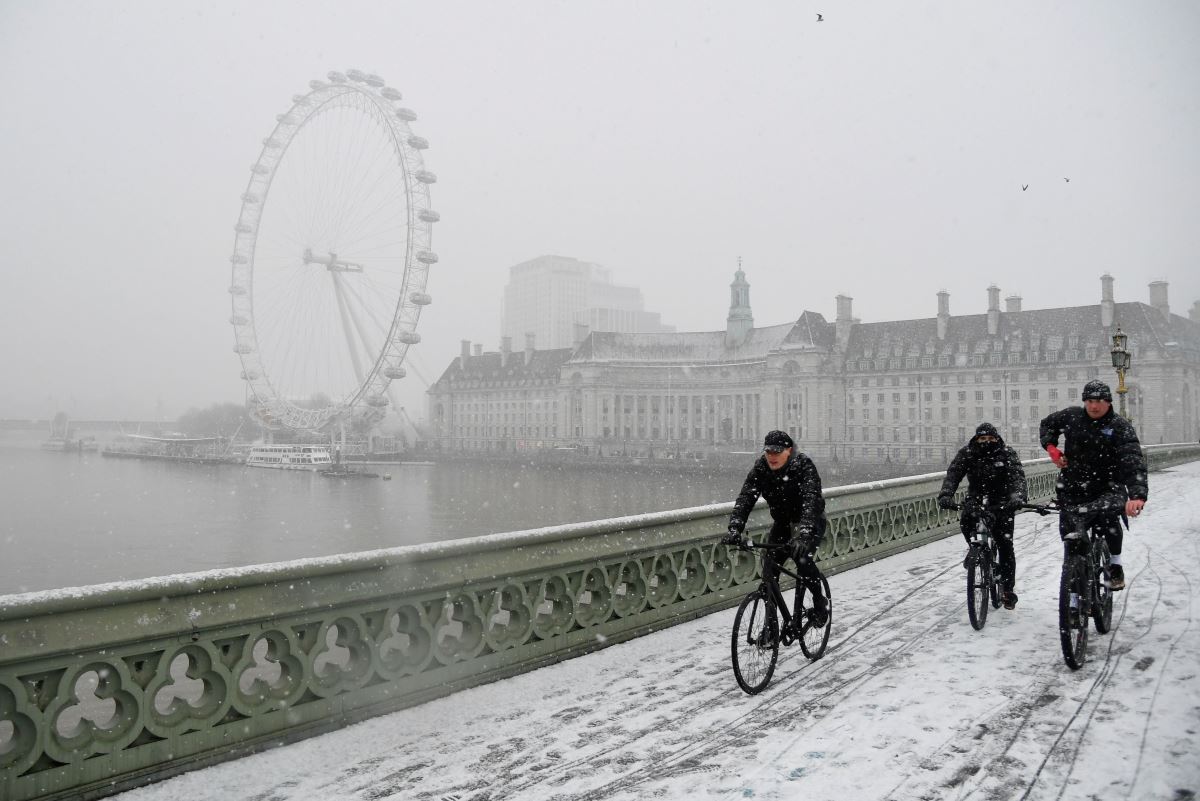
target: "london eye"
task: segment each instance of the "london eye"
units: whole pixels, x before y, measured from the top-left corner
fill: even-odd
[[[379,421],[388,410],[390,382],[404,378],[406,350],[421,341],[416,329],[422,308],[432,301],[426,290],[429,268],[439,260],[431,248],[432,226],[440,217],[431,207],[429,189],[437,177],[425,168],[422,155],[429,142],[410,130],[417,114],[400,104],[401,94],[376,75],[350,70],[310,82],[308,93],[293,96],[291,109],[279,115],[251,169],[236,227],[230,287],[235,345],[254,416],[270,429],[325,431],[338,424]]]

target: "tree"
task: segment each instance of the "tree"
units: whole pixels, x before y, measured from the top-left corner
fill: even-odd
[[[234,403],[218,403],[203,409],[190,409],[178,419],[178,428],[190,437],[218,437],[231,438],[237,433],[240,439],[255,439],[261,436],[261,428],[250,416],[245,406]]]

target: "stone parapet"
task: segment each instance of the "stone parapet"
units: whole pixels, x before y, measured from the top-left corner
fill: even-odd
[[[82,588],[0,597],[0,797],[12,801],[97,798],[168,776],[308,736],[578,655],[732,605],[755,583],[759,570],[754,558],[719,545],[732,503],[387,550]],[[817,555],[826,573],[839,572],[956,532],[955,516],[935,506],[942,473],[827,489],[829,532]],[[1200,458],[1199,445],[1147,447],[1152,470]],[[1056,470],[1044,459],[1026,463],[1032,498],[1051,495]],[[760,538],[769,526],[769,513],[761,504],[751,516],[748,532]]]

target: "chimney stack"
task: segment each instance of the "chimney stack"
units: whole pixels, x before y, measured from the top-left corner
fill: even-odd
[[[839,294],[836,298],[836,305],[837,311],[835,323],[835,332],[838,348],[844,350],[846,345],[854,322],[852,312],[852,297]]]
[[[1150,305],[1162,313],[1165,317],[1169,319],[1168,287],[1168,282],[1164,281],[1154,281],[1149,284],[1150,298]]]
[[[987,288],[988,298],[987,325],[989,336],[996,336],[998,333],[1000,311],[999,304],[1000,289],[994,284]]]
[[[473,356],[476,358],[482,357],[482,344],[478,344],[474,344]]]
[[[1010,295],[1005,299],[1006,303],[1006,307],[1005,312],[1010,313],[1021,312],[1022,298],[1018,295]]]
[[[573,325],[573,348],[577,349],[581,346],[584,340],[588,337],[590,329],[589,324],[576,322]]]
[[[464,369],[466,367],[469,360],[470,354],[471,342],[468,340],[461,340],[461,364]]]
[[[535,332],[526,332],[525,337],[525,362],[526,366],[532,365],[533,356],[535,348]]]
[[[1189,311],[1189,319],[1200,324],[1200,301],[1195,301]]]
[[[1113,326],[1115,314],[1115,306],[1113,294],[1113,280],[1112,276],[1106,273],[1101,278],[1102,286],[1101,319],[1102,326],[1107,329]]]
[[[949,303],[950,294],[946,291],[942,290],[937,293],[938,303],[937,326],[937,336],[939,340],[946,340],[950,320]]]

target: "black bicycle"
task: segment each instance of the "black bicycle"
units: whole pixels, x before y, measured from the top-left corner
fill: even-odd
[[[1059,605],[1059,628],[1062,651],[1066,664],[1075,671],[1085,663],[1088,640],[1088,619],[1093,620],[1097,633],[1104,634],[1111,630],[1113,602],[1111,586],[1111,554],[1101,526],[1111,519],[1118,506],[1114,499],[1102,498],[1089,504],[1064,508],[1056,502],[1044,505],[1025,504],[1021,507],[1043,515],[1056,513],[1069,515],[1071,532],[1064,537],[1064,560],[1060,582]]]
[[[826,650],[832,622],[832,601],[828,580],[821,574],[818,587],[813,587],[817,582],[804,579],[780,564],[791,556],[790,546],[786,544],[763,544],[743,540],[731,547],[761,552],[763,581],[744,598],[735,615],[732,636],[732,664],[736,680],[743,691],[752,695],[761,692],[770,682],[777,662],[780,645],[789,646],[798,641],[805,656],[812,661],[820,658]],[[790,613],[777,580],[768,578],[768,574],[775,574],[774,567],[797,581],[796,608]],[[814,591],[819,591],[825,600],[826,617],[821,625],[816,625],[814,608],[811,599]]]
[[[992,533],[995,522],[995,515],[984,498],[978,509],[975,529],[970,541],[967,556],[964,562],[967,569],[967,604],[969,620],[974,630],[982,630],[986,623],[990,603],[991,608],[998,608],[1002,601],[1002,574],[999,559],[999,552]],[[954,503],[950,508],[958,511],[962,506]]]

